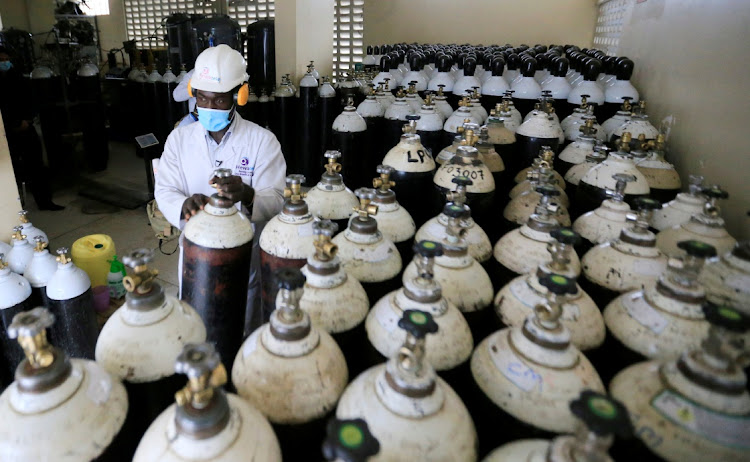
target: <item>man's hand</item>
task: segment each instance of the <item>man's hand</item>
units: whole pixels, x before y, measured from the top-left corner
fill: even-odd
[[[194,194],[186,199],[183,204],[181,214],[183,218],[187,221],[193,216],[203,209],[205,204],[209,201],[209,197],[202,194]]]
[[[214,177],[208,182],[216,188],[220,195],[234,202],[242,202],[246,207],[252,204],[254,196],[254,189],[243,183],[241,177],[235,175],[223,178]]]

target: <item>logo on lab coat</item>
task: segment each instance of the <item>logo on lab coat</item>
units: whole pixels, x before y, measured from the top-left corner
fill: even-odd
[[[239,175],[244,176],[253,176],[254,167],[250,166],[250,162],[248,157],[242,157],[239,163],[235,168],[235,172]]]

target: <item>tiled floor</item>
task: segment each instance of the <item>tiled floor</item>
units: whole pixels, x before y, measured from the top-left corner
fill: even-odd
[[[113,239],[118,255],[137,248],[151,248],[155,250],[155,260],[150,264],[160,272],[158,279],[166,291],[173,295],[177,293],[178,275],[177,271],[178,257],[177,253],[170,256],[162,254],[158,249],[158,242],[150,225],[144,206],[134,210],[120,209],[113,213],[91,215],[82,212],[82,207],[86,205],[96,205],[96,202],[78,195],[78,187],[74,186],[55,193],[53,199],[56,203],[66,206],[65,210],[56,212],[38,211],[30,194],[28,201],[29,217],[33,224],[47,233],[50,240],[50,250],[54,253],[55,249],[61,247],[71,247],[74,241],[84,236],[92,234],[107,234]],[[133,147],[129,144],[113,142],[110,145],[110,160],[106,171],[83,176],[94,180],[114,183],[125,182],[130,187],[137,185],[146,190],[145,166],[142,159],[136,157]],[[164,245],[166,252],[173,249],[177,242],[173,241]]]

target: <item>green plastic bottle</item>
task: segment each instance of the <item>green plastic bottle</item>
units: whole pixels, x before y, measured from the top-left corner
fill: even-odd
[[[125,296],[126,292],[123,283],[123,279],[126,275],[126,272],[124,264],[118,260],[117,255],[114,255],[112,260],[107,260],[110,265],[110,269],[107,278],[107,284],[109,288],[110,298],[113,299],[119,299]]]

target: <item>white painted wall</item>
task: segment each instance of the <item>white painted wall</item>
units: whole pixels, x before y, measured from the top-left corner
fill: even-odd
[[[502,44],[508,43],[515,44],[574,44],[584,47],[591,47],[597,10],[595,0],[365,0],[365,44],[378,44],[400,42],[441,43]]]
[[[665,117],[674,117],[669,142],[669,160],[675,164],[683,179],[690,173],[704,175],[708,182],[722,185],[730,194],[729,200],[722,202],[723,214],[731,234],[738,239],[750,239],[750,218],[746,214],[750,207],[750,158],[747,133],[750,120],[750,50],[746,44],[750,27],[750,2],[746,0],[647,0],[634,6],[632,16],[622,35],[618,54],[632,58],[636,63],[633,82],[647,101],[652,121],[656,124]]]
[[[4,242],[8,243],[11,232],[11,228],[18,223],[18,217],[17,213],[21,209],[19,199],[19,193],[16,184],[15,175],[10,156],[4,124],[2,122],[2,114],[0,114],[0,240]]]

